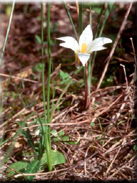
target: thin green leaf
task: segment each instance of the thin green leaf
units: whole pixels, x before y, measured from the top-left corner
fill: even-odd
[[[42,41],[41,40],[40,36],[39,35],[35,35],[35,38],[40,45]]]
[[[78,40],[78,37],[77,32],[74,25],[71,15],[69,11],[66,3],[64,3],[64,6],[69,19],[72,26],[74,32],[77,40]]]

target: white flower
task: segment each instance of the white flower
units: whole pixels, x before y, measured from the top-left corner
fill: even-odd
[[[112,41],[111,39],[103,37],[95,38],[97,39],[93,40],[93,35],[90,24],[84,30],[80,36],[79,40],[79,44],[73,37],[68,36],[57,38],[59,40],[64,41],[64,43],[61,43],[60,46],[67,48],[69,48],[75,52],[76,66],[78,67],[80,65],[80,61],[84,67],[85,65],[89,59],[90,58],[90,54],[94,51],[99,51],[107,48],[103,46],[104,44],[111,43]]]

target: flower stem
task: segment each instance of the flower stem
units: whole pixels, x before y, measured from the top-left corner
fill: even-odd
[[[87,88],[88,91],[84,93],[88,93],[86,94],[87,96],[87,98],[85,98],[86,103],[85,106],[88,110],[90,104],[91,98],[90,99],[91,87],[91,67],[92,61],[91,63],[91,58],[90,58],[87,65],[89,66],[87,66],[88,68],[88,76],[86,76],[87,78],[87,83],[88,87],[87,85],[88,89]],[[90,24],[92,28],[92,19],[91,6],[90,9],[90,16],[89,20],[90,18]]]
[[[89,76],[88,71],[88,62],[85,66],[85,109],[88,109],[90,105],[90,91],[88,79],[88,74]]]
[[[88,62],[85,67],[83,69],[84,76],[85,82],[85,109],[88,109],[90,104],[90,84],[89,75]],[[81,3],[79,3],[79,34],[83,33],[82,32],[83,27],[81,26],[83,25],[82,22],[82,10],[83,4]]]

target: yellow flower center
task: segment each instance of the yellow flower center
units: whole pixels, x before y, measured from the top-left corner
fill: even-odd
[[[87,44],[85,43],[83,43],[81,49],[81,53],[86,53],[87,48]]]

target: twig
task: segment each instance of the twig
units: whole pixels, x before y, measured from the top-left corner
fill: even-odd
[[[134,43],[133,45],[133,40],[134,39],[130,38],[132,47],[133,50],[135,63],[137,63],[136,55],[135,50]]]
[[[51,53],[51,56],[52,58],[57,56],[65,50],[65,48],[62,48],[60,49],[54,53]],[[44,55],[43,58],[45,58],[49,57],[47,56],[49,55]],[[39,59],[41,59],[42,57],[43,56],[39,56]]]
[[[125,78],[126,84],[127,89],[126,87],[127,91],[128,89],[128,81],[126,73],[125,66],[122,64],[119,65],[123,67],[123,69]]]
[[[38,83],[38,81],[35,81],[30,79],[26,79],[22,77],[14,76],[9,75],[1,73],[0,72],[0,76],[6,77],[14,79],[19,79],[25,81],[31,82],[34,83]]]
[[[109,172],[115,160],[119,153],[121,149],[121,147],[120,147],[117,152],[114,158],[113,159],[113,160],[108,168],[106,172],[106,177]]]
[[[120,28],[116,39],[109,55],[106,60],[107,63],[106,64],[103,72],[97,86],[97,89],[99,89],[101,84],[103,80],[109,65],[110,61],[110,59],[111,59],[113,55],[119,40],[124,29],[126,24],[127,19],[131,9],[133,2],[131,2],[127,11],[125,15],[124,19]]]
[[[0,128],[4,127],[7,123],[13,120],[20,115],[25,113],[28,112],[30,113],[31,112],[26,109],[24,107],[22,110],[18,112],[9,119],[1,124],[0,127]]]
[[[86,123],[90,123],[89,119],[85,120],[84,120],[80,122],[77,122],[73,123],[75,122],[69,123],[54,123],[46,124],[46,126],[72,126],[81,124]],[[33,125],[32,127],[31,125],[31,129],[33,127],[37,127],[41,125]],[[29,127],[24,127],[24,129],[27,129]],[[27,121],[30,122],[32,121]],[[44,124],[43,126],[45,126]]]
[[[79,16],[79,11],[78,0],[76,0],[76,7],[77,13]]]
[[[116,171],[108,177],[107,178],[108,180],[112,180],[113,177],[117,174],[118,174],[118,172],[125,168],[127,169],[131,169],[131,167],[126,168],[128,167],[125,165],[129,163],[129,162],[134,160],[135,156],[133,156],[129,161],[125,163],[126,164],[121,167],[117,169],[119,170]]]
[[[68,170],[68,168],[64,168],[64,169],[57,170],[48,172],[38,173],[26,173],[18,174],[14,176],[16,178],[22,176],[34,176],[47,175],[54,173],[60,172],[63,171]]]
[[[96,115],[95,116],[92,120],[93,123],[99,116],[103,114],[109,110],[110,110],[111,107],[116,104],[119,99],[124,95],[122,93],[112,104],[98,114]]]
[[[123,69],[124,73],[126,82],[126,95],[124,99],[124,102],[121,106],[118,112],[113,116],[112,115],[112,120],[114,123],[114,119],[116,122],[120,116],[120,115],[126,104],[127,99],[128,99],[130,91],[130,88],[128,84],[128,81],[126,73],[125,66],[121,64],[119,65],[123,67]]]

